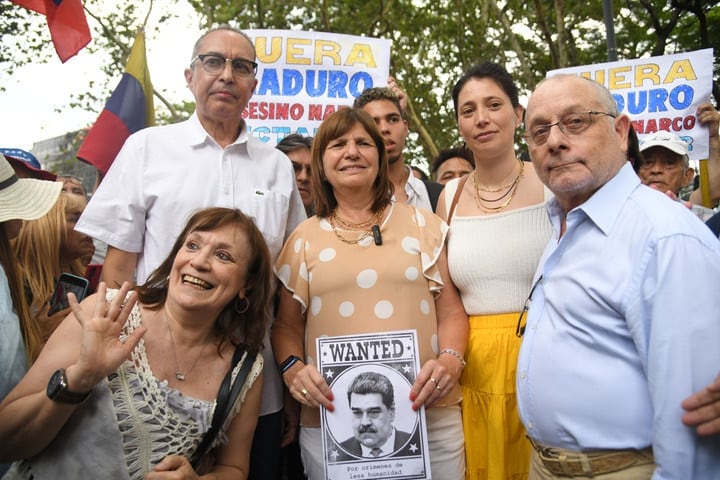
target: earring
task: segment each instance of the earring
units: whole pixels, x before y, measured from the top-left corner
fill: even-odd
[[[234,304],[234,308],[237,314],[244,314],[249,308],[249,301],[246,296],[241,298],[236,298]],[[245,301],[244,306],[240,306],[237,301]]]

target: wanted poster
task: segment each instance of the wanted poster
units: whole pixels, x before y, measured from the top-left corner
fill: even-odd
[[[321,428],[325,461],[325,479],[330,480],[369,479],[431,479],[425,410],[413,411],[409,398],[410,390],[420,369],[416,330],[408,330],[351,336],[323,337],[317,339],[318,367],[334,394],[334,412],[321,408]]]

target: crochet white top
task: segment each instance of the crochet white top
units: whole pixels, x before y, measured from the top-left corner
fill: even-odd
[[[215,403],[188,397],[155,378],[147,361],[143,339],[133,351],[132,359],[123,363],[116,372],[95,387],[89,399],[78,408],[48,447],[36,457],[16,463],[3,479],[25,478],[44,479],[72,478],[76,479],[89,478],[140,479],[168,454],[191,457],[210,426]],[[231,421],[240,409],[248,391],[262,370],[262,356],[258,354],[237,400],[214,442],[213,447],[227,441],[225,433]],[[128,335],[141,325],[141,313],[136,304],[120,336]],[[242,360],[233,371],[233,381],[242,364]],[[114,297],[117,290],[108,291],[108,299]]]

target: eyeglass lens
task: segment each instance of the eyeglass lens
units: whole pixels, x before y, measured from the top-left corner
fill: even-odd
[[[227,62],[230,62],[233,74],[239,76],[254,76],[256,69],[256,64],[249,60],[241,58],[227,59],[218,55],[210,54],[198,55],[197,57],[200,61],[205,71],[212,74],[216,74],[220,72],[224,69]]]

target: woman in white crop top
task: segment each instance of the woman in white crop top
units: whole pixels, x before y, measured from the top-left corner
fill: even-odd
[[[529,293],[534,272],[550,233],[550,225],[544,208],[545,190],[532,168],[517,157],[514,144],[516,129],[521,125],[523,111],[513,79],[500,65],[485,62],[468,69],[457,82],[452,93],[460,133],[474,158],[475,170],[468,175],[448,183],[438,204],[438,213],[451,227],[448,243],[448,261],[451,277],[459,291],[470,322],[470,332],[466,354],[467,366],[460,380],[463,393],[462,407],[466,450],[466,479],[517,480],[528,478],[530,448],[516,410],[515,391],[515,368],[521,340],[515,333],[519,314]]]

